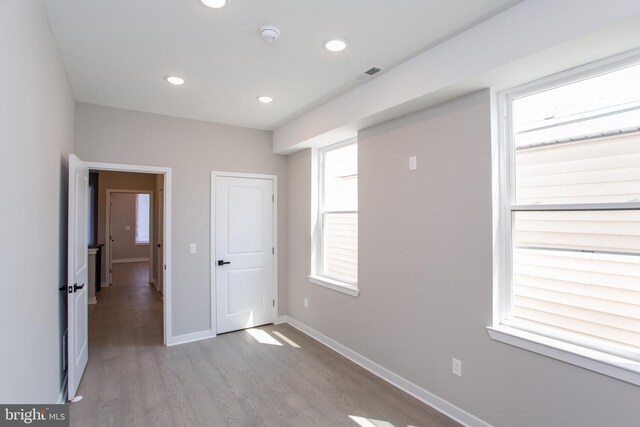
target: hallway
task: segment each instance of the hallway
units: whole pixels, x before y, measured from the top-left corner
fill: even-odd
[[[273,325],[220,335],[212,339],[171,347],[164,347],[162,341],[162,298],[148,280],[147,263],[114,264],[112,286],[103,289],[98,296],[98,304],[89,308],[89,361],[78,392],[84,400],[71,404],[71,426],[85,427],[96,426],[190,426],[372,426],[388,427],[423,426],[454,426],[458,424],[414,398],[390,385],[289,325]]]
[[[159,378],[155,372],[148,369],[156,367],[154,352],[163,349],[163,316],[162,297],[148,281],[149,270],[147,262],[113,264],[112,285],[101,290],[97,295],[98,303],[89,307],[89,361],[77,394],[83,396],[83,401],[71,405],[71,426],[107,425],[145,425],[126,421],[120,414],[125,412],[137,416],[140,403],[150,403],[147,397],[138,394],[142,390],[153,390]]]

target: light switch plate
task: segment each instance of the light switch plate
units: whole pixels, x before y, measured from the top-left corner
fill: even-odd
[[[190,254],[195,254],[196,252],[196,244],[190,244],[189,249]]]

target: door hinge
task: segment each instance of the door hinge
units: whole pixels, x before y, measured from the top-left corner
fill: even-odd
[[[272,254],[275,254],[275,249],[276,248],[272,247]]]
[[[275,299],[273,299],[272,302],[273,307],[275,307]]]
[[[275,195],[272,195],[272,202],[275,202]]]

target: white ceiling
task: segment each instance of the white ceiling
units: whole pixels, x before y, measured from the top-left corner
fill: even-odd
[[[359,84],[354,78],[373,65],[388,69],[432,46],[520,2],[515,0],[233,0],[229,6],[218,10],[206,8],[197,0],[45,0],[51,25],[58,41],[77,101],[259,129],[274,129],[294,117]],[[350,41],[349,49],[333,55],[322,48],[322,42],[333,36],[340,36]],[[267,44],[259,37],[258,28],[266,23],[281,29],[280,38],[273,44]],[[163,78],[169,75],[179,75],[187,81],[182,87],[170,86]],[[273,96],[274,102],[268,105],[257,103],[256,96],[264,94]]]

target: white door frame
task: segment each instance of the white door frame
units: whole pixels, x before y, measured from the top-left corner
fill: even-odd
[[[164,181],[164,207],[163,211],[164,215],[164,240],[165,244],[164,251],[164,263],[165,267],[163,281],[165,284],[165,294],[163,298],[163,321],[164,346],[171,345],[172,336],[171,283],[172,272],[171,253],[171,209],[172,169],[168,167],[145,166],[96,162],[85,162],[90,170],[143,173],[156,174],[163,175]]]
[[[106,255],[105,257],[107,270],[106,273],[107,285],[110,286],[112,278],[111,269],[112,265],[111,252],[111,205],[110,205],[112,193],[145,194],[150,194],[149,226],[150,237],[149,248],[149,282],[151,282],[153,278],[153,262],[154,258],[153,253],[153,248],[155,243],[153,240],[153,220],[154,198],[153,196],[154,190],[132,190],[106,189],[106,204],[105,247]]]
[[[210,223],[210,278],[211,282],[210,286],[211,308],[211,336],[216,336],[217,327],[216,316],[216,264],[215,218],[216,206],[216,178],[221,177],[247,178],[273,180],[273,192],[274,196],[273,211],[273,243],[275,250],[273,261],[273,282],[275,303],[276,321],[279,313],[278,282],[278,230],[277,226],[278,222],[278,196],[277,175],[246,173],[240,173],[217,171],[211,171],[211,200]]]

